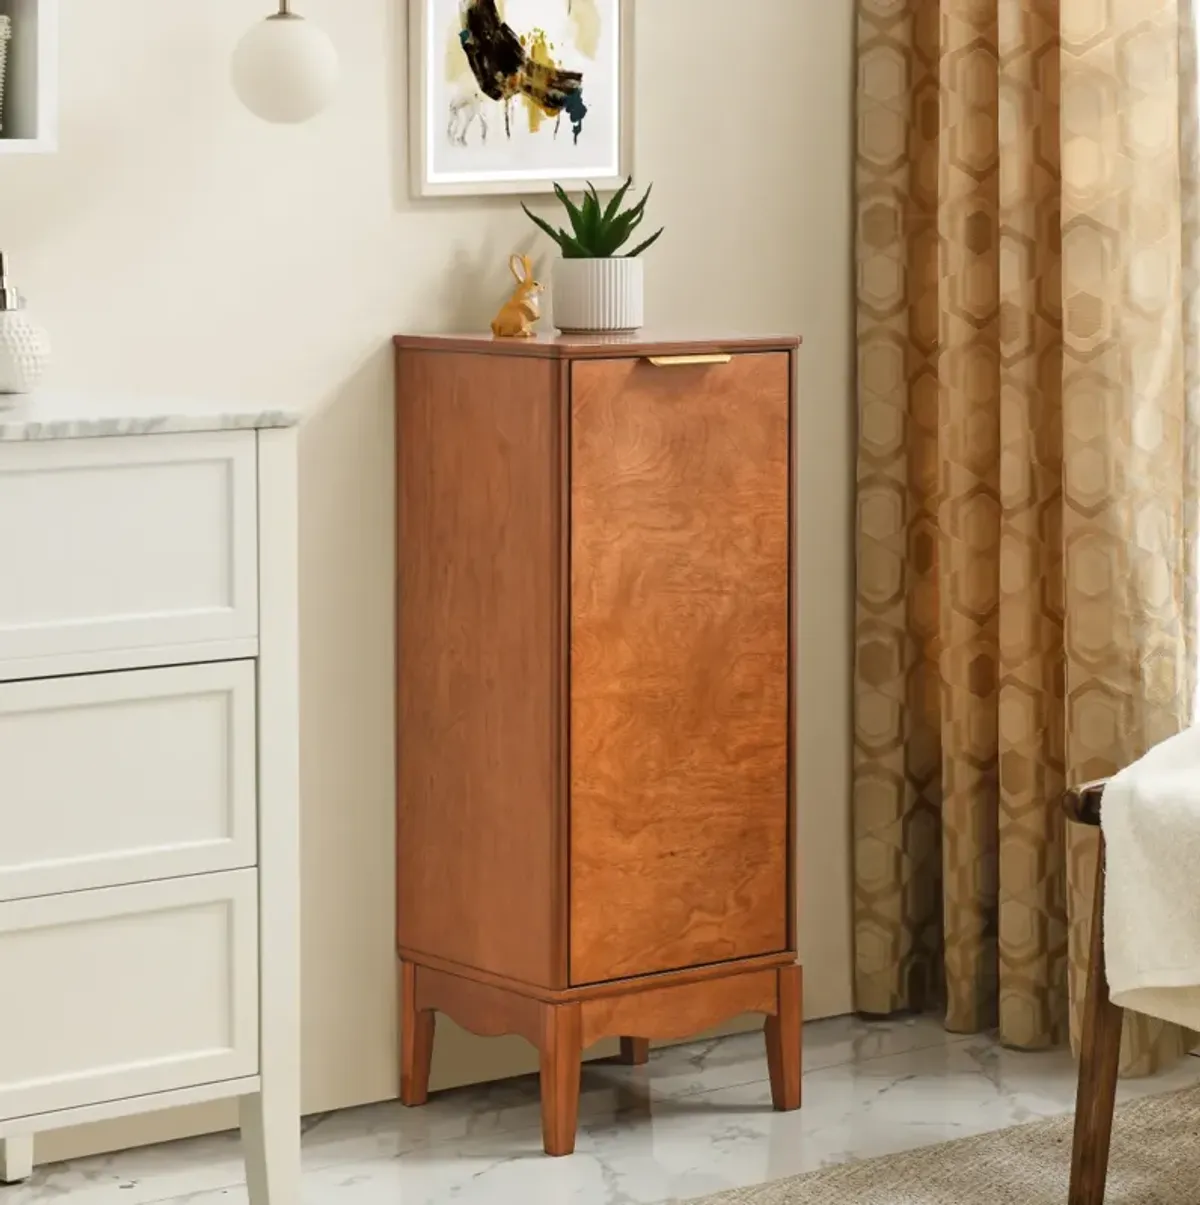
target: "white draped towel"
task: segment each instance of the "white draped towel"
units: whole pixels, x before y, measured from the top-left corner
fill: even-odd
[[[1106,846],[1107,868],[1104,913],[1106,962],[1113,1001],[1119,1006],[1200,1030],[1200,727],[1193,727],[1163,742],[1113,778],[1103,791],[1101,820]]]

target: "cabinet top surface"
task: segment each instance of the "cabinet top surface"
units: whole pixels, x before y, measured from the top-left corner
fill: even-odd
[[[0,395],[0,442],[38,441],[101,437],[288,427],[300,424],[302,414],[297,410],[208,401],[155,398],[142,399],[40,391],[29,395]]]
[[[610,358],[627,356],[713,354],[794,350],[801,344],[800,337],[792,335],[735,334],[706,335],[646,329],[634,332],[605,334],[560,334],[540,333],[531,339],[497,338],[489,333],[433,334],[412,333],[394,336],[396,348],[407,350],[529,356],[554,359]]]

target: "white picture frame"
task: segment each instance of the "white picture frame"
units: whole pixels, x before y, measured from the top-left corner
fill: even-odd
[[[461,81],[461,105],[467,116],[452,123],[446,69],[449,41],[457,9],[467,0],[409,0],[409,92],[410,193],[417,198],[500,195],[533,195],[552,192],[555,182],[576,192],[589,182],[601,191],[612,191],[633,173],[634,63],[633,0],[597,0],[607,25],[595,66],[603,106],[591,129],[600,129],[584,152],[557,140],[571,137],[568,118],[557,127],[534,134],[515,125],[524,115],[520,101],[490,101],[479,92],[472,76]],[[506,11],[521,11],[567,4],[568,0],[509,0]],[[544,144],[533,150],[535,136]],[[608,101],[616,102],[613,114]]]

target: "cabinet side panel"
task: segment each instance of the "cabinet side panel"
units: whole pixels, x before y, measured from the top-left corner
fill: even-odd
[[[561,491],[553,362],[532,359],[401,351],[397,358],[397,933],[399,946],[540,986],[557,987],[553,954],[557,897],[554,848],[558,744],[557,556]]]
[[[797,480],[798,451],[797,436],[797,409],[798,351],[793,349],[788,358],[789,390],[788,413],[788,680],[787,688],[788,706],[788,837],[787,841],[788,869],[787,898],[788,918],[787,937],[789,949],[799,949],[799,921],[798,910],[800,861],[798,815],[797,743],[798,705],[797,653],[798,543],[799,526]]]

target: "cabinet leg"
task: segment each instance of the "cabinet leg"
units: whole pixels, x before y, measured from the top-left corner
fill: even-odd
[[[777,1003],[777,1014],[768,1017],[765,1026],[765,1036],[773,1106],[780,1111],[792,1111],[801,1106],[802,1038],[802,970],[797,964],[778,970]]]
[[[271,1105],[266,1092],[239,1098],[239,1119],[245,1158],[249,1205],[295,1205],[300,1199],[300,1127],[298,1107],[283,1108]]]
[[[31,1176],[33,1168],[33,1135],[19,1135],[0,1140],[0,1183],[13,1184],[27,1179]]]
[[[627,1065],[640,1066],[645,1065],[649,1060],[650,1043],[648,1039],[628,1037],[621,1037],[620,1042],[620,1062]]]
[[[417,1009],[416,991],[417,969],[415,964],[401,961],[401,1101],[406,1106],[420,1106],[427,1102],[435,1025],[435,1012]]]
[[[578,1115],[582,1053],[582,1037],[581,1010],[578,1003],[556,1004],[541,1005],[540,1077],[543,1142],[546,1155],[563,1156],[574,1153]]]

